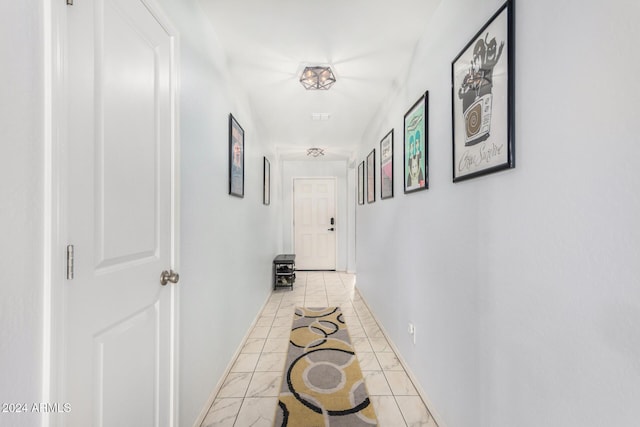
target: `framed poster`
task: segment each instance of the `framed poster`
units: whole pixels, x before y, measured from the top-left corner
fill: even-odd
[[[375,202],[375,150],[374,148],[367,157],[367,203],[371,203]]]
[[[514,120],[514,75],[513,10],[512,1],[508,0],[470,41],[452,62],[453,170],[453,181],[457,182],[502,170],[515,167]]]
[[[380,147],[381,179],[380,183],[381,193],[381,200],[387,199],[393,197],[394,183],[393,158],[393,147],[394,131],[393,129],[380,141]]]
[[[364,205],[364,192],[365,170],[365,164],[363,160],[359,165],[358,168],[358,204],[360,205]]]
[[[229,194],[238,197],[244,197],[244,130],[232,115],[231,113],[229,116]]]
[[[265,156],[263,159],[263,205],[270,205],[270,162]]]
[[[427,189],[428,183],[428,91],[418,99],[418,100],[407,112],[404,117],[404,194]]]

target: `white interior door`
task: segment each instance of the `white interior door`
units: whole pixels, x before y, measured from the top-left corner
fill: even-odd
[[[335,221],[336,216],[335,203],[335,178],[295,178],[294,183],[294,242],[296,258],[296,268],[302,270],[336,270],[336,235],[337,225]]]
[[[74,246],[75,269],[73,278],[65,283],[64,343],[62,374],[63,395],[71,410],[62,417],[62,425],[83,427],[90,426],[169,426],[173,424],[176,379],[174,374],[176,285],[161,286],[159,279],[162,271],[176,268],[174,195],[175,95],[173,37],[158,19],[157,10],[142,0],[80,0],[68,8],[67,17],[68,154],[66,223],[69,244]]]

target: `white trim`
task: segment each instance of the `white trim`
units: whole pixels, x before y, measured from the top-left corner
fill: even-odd
[[[62,402],[63,391],[59,373],[64,359],[61,355],[63,351],[64,331],[60,325],[63,314],[64,256],[62,251],[66,244],[62,239],[66,234],[66,225],[60,222],[65,210],[63,181],[65,170],[64,142],[66,138],[66,110],[64,103],[66,88],[65,76],[66,40],[66,3],[43,0],[43,25],[44,53],[43,57],[44,75],[44,194],[44,259],[43,304],[42,381],[42,402]],[[51,413],[45,413],[42,418],[42,427],[54,427],[60,424],[60,418]]]
[[[180,111],[179,107],[180,81],[180,33],[155,0],[141,0],[170,37],[171,59],[170,63],[171,87],[171,116],[173,133],[171,139],[171,199],[170,268],[178,272],[180,271],[180,154]],[[170,335],[170,344],[172,351],[170,358],[170,390],[169,427],[179,426],[179,383],[179,344],[180,316],[179,303],[180,289],[179,285],[170,288],[172,305],[171,310],[172,315],[170,321],[171,328]]]
[[[420,383],[409,368],[406,362],[384,328],[381,322],[376,317],[374,312],[368,304],[366,300],[359,290],[357,286],[355,286],[355,290],[358,294],[383,334],[409,378],[426,407],[434,420],[439,427],[447,427],[447,426],[440,414],[434,409],[435,407]]]

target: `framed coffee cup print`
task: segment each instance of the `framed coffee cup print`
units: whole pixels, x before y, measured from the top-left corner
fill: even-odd
[[[514,81],[513,2],[508,0],[470,41],[452,62],[452,112],[453,134],[453,181],[457,182],[502,170],[515,167],[514,116]]]

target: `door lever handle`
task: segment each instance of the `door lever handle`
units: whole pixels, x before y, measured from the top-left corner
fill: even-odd
[[[179,274],[171,270],[168,271],[164,270],[161,274],[160,278],[160,282],[162,286],[163,286],[167,285],[168,281],[174,284],[178,283],[179,279]]]
[[[334,227],[330,228],[329,227],[328,231],[334,231]]]

